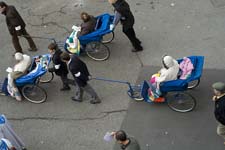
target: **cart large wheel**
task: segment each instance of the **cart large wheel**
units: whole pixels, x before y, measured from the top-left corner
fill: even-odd
[[[200,79],[196,79],[198,80],[194,80],[188,83],[188,89],[192,89],[198,86],[200,82]]]
[[[141,85],[132,85],[131,88],[133,89],[129,89],[127,92],[129,96],[133,99],[137,101],[143,101],[144,98],[141,96]]]
[[[108,59],[110,55],[110,52],[108,47],[100,42],[91,42],[87,44],[85,50],[88,56],[94,60],[99,61],[103,61]]]
[[[48,83],[52,81],[54,77],[54,73],[52,72],[48,72],[48,71],[43,75],[41,76],[39,81],[42,83]]]
[[[25,97],[24,98],[33,103],[34,103],[38,104],[43,102],[46,101],[47,97],[47,95],[46,91],[37,85],[33,85],[29,84],[24,86],[23,87],[21,91],[23,93],[21,94]]]
[[[100,41],[104,44],[110,43],[114,38],[114,32],[113,31],[109,33],[104,35],[102,38],[102,41]]]
[[[191,111],[195,108],[196,104],[196,102],[195,98],[191,95],[185,92],[169,92],[166,96],[167,103],[170,108],[175,111],[180,112],[187,112]]]

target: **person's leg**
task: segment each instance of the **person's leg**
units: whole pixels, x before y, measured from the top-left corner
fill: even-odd
[[[76,82],[75,84],[75,96],[71,97],[71,98],[73,101],[82,102],[83,92],[82,86],[81,88]]]
[[[124,33],[128,38],[132,44],[135,49],[135,50],[139,51],[143,50],[142,46],[140,45],[141,43],[142,42],[138,39],[137,38],[135,32],[133,28],[129,28],[127,29],[123,27],[123,31]]]
[[[29,34],[27,33],[26,29],[22,29],[22,34],[27,40],[32,51],[37,51],[37,48],[33,40]]]
[[[22,50],[22,48],[19,42],[19,39],[16,33],[12,34],[12,42],[14,47],[17,53],[18,52],[23,53]]]
[[[87,85],[81,88],[90,95],[91,95],[92,99],[90,102],[90,103],[94,104],[101,103],[101,101],[94,89],[87,83]]]
[[[219,125],[217,127],[217,134],[223,138],[225,139],[225,126],[219,123]]]
[[[63,84],[63,87],[60,89],[61,91],[70,90],[70,88],[67,81],[68,81],[67,74],[62,74],[60,77]]]

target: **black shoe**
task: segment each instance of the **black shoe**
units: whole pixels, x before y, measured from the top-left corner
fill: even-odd
[[[143,47],[138,48],[132,49],[132,53],[133,52],[143,51]]]
[[[23,150],[27,150],[24,146],[22,149]]]
[[[59,90],[61,91],[67,91],[71,89],[69,86],[64,86],[64,87]]]
[[[90,103],[93,104],[97,104],[101,103],[101,100],[91,100]]]
[[[82,100],[80,99],[76,99],[75,97],[71,97],[71,100],[78,102],[82,102]]]

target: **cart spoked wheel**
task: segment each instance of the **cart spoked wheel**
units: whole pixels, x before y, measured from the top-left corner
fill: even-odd
[[[37,85],[34,85],[28,84],[24,86],[23,86],[21,91],[23,96],[24,96],[24,98],[33,103],[34,103],[38,104],[43,102],[46,101],[47,97],[47,95],[46,91]]]
[[[192,89],[198,86],[200,82],[200,79],[196,79],[198,80],[194,80],[188,83],[188,89]]]
[[[104,44],[105,44],[109,43],[113,41],[115,34],[114,36],[114,32],[109,32],[111,33],[106,34],[102,37],[102,41],[100,41]]]
[[[100,42],[91,42],[87,44],[85,50],[88,56],[94,60],[99,61],[103,61],[108,59],[110,55],[110,52],[108,47],[102,43]]]
[[[171,92],[166,95],[166,97],[167,103],[169,107],[173,110],[178,112],[182,112],[182,113],[191,111],[195,108],[196,104],[196,102],[195,98],[191,95],[185,92]]]
[[[143,101],[144,98],[141,96],[141,85],[131,85],[131,88],[133,89],[129,89],[127,92],[129,96],[133,99],[137,101]]]
[[[39,81],[42,83],[48,83],[52,81],[54,77],[54,73],[52,72],[47,71],[45,74],[40,77]]]

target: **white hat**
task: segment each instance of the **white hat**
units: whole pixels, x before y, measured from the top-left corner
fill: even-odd
[[[19,61],[23,60],[23,54],[19,52],[15,53],[15,58],[18,62]]]

